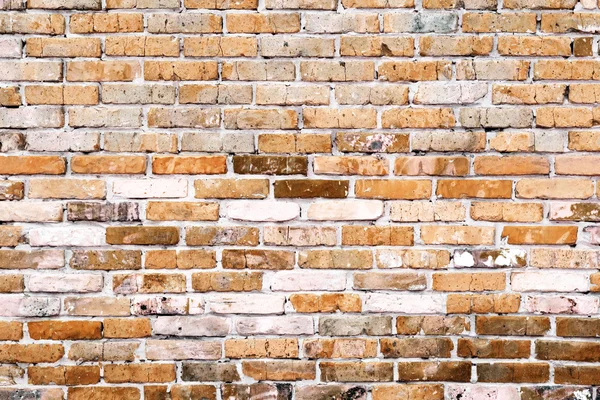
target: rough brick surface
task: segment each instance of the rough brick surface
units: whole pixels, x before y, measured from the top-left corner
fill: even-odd
[[[600,113],[600,0],[0,0],[0,400],[600,400],[600,185]]]

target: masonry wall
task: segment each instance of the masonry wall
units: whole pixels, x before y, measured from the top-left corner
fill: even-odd
[[[492,400],[592,400],[600,381],[599,254],[600,130],[598,37],[600,13],[594,0],[291,0],[26,0],[1,0],[0,8],[0,400]]]

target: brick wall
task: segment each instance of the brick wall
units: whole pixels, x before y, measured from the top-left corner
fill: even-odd
[[[600,381],[599,255],[600,129],[598,39],[600,14],[593,0],[288,0],[1,0],[0,5],[0,379],[0,400],[592,400]]]

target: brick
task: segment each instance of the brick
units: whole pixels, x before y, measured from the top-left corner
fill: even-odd
[[[456,32],[458,28],[458,16],[454,13],[438,13],[424,14],[401,12],[403,13],[384,14],[384,32],[389,33],[394,32],[429,33],[447,33]]]
[[[309,180],[296,180],[287,179],[283,180],[277,180],[274,184],[274,198],[313,198],[317,197],[328,198],[343,198],[347,197],[349,190],[349,182],[344,180],[319,180],[315,179]]]
[[[356,181],[355,186],[355,191],[356,197],[362,198],[381,199],[406,199],[410,200],[417,199],[424,199],[430,197],[431,193],[431,182],[422,180],[371,180],[365,179]]]
[[[25,317],[45,317],[58,315],[60,310],[60,299],[47,297],[29,297],[7,296],[1,296],[4,306],[1,315],[12,317],[18,316]]]
[[[198,317],[180,316],[166,316],[157,318],[153,324],[153,333],[158,335],[179,336],[226,336],[230,331],[230,324],[226,318],[215,316],[204,316]],[[168,355],[168,347],[173,347],[178,348],[185,347],[185,342],[176,342],[173,346],[169,346],[162,348]],[[161,344],[155,344],[158,346]]]
[[[23,323],[19,322],[11,321],[3,321],[0,325],[0,336],[2,340],[6,340],[19,341],[23,336]]]
[[[395,160],[394,171],[395,175],[443,175],[460,176],[468,174],[469,170],[469,161],[467,158],[459,157],[397,157]]]
[[[375,70],[374,63],[370,61],[351,61],[347,62],[329,61],[302,61],[300,65],[300,74],[302,81],[317,82],[347,82],[372,81],[375,76]]]
[[[296,312],[302,313],[323,312],[334,312],[338,310],[344,312],[357,312],[361,311],[361,300],[358,295],[350,294],[341,294],[331,293],[322,295],[310,294],[294,294],[290,296],[290,301]]]
[[[471,292],[492,291],[499,291],[505,289],[506,277],[504,273],[443,273],[434,273],[433,276],[432,289],[439,291],[467,291]]]
[[[493,244],[495,231],[493,227],[479,227],[457,226],[422,226],[421,231],[421,240],[427,244],[451,244],[455,245],[466,244]]]
[[[142,36],[107,36],[105,42],[105,54],[113,56],[178,56],[180,52],[179,47],[179,39],[175,37],[165,36],[144,37]]]
[[[356,85],[338,85],[335,89],[335,95],[336,99],[339,104],[348,104],[353,105],[362,104],[385,105],[399,105],[408,104],[408,87],[400,85],[383,85],[376,87],[358,84]],[[337,135],[343,137],[341,133]]]
[[[536,15],[532,13],[519,12],[521,13],[466,13],[463,16],[463,32],[475,32],[479,33],[486,32],[510,32],[514,33],[523,32],[536,32]]]
[[[29,189],[28,198],[55,199],[104,199],[106,195],[105,183],[100,180],[63,179],[62,179],[31,179]]]
[[[459,357],[470,358],[501,358],[505,359],[518,358],[529,358],[531,345],[530,341],[526,340],[517,340],[483,339],[475,339],[461,338],[458,342],[457,353]]]
[[[100,57],[101,53],[101,44],[99,39],[93,38],[31,38],[26,40],[26,51],[28,56],[33,57]]]
[[[438,182],[437,191],[437,196],[444,198],[510,198],[512,190],[512,182],[507,180],[442,180]]]
[[[588,314],[595,313],[598,309],[599,303],[593,298],[587,298],[583,296],[528,296],[526,299],[526,309],[535,312],[547,313],[566,314]]]
[[[180,293],[185,292],[185,287],[186,279],[184,275],[178,274],[157,274],[126,274],[113,276],[113,292],[121,294],[144,293],[156,293],[165,292]]]
[[[565,179],[560,179],[552,178],[550,179],[524,179],[517,181],[516,188],[516,195],[520,198],[532,199],[536,198],[545,199],[570,199],[568,198],[585,199],[593,196],[593,186],[591,181],[584,179],[575,179],[571,178]]]
[[[268,270],[291,269],[294,264],[294,254],[288,251],[268,250],[224,250],[222,253],[222,260],[223,268],[230,269],[263,269]]]
[[[252,201],[242,200],[228,206],[227,211],[227,215],[229,219],[247,221],[257,221],[274,222],[287,221],[295,219],[300,216],[300,206],[292,202],[276,201],[270,201],[266,200],[260,201]]]
[[[352,384],[330,384],[326,385],[306,385],[297,387],[295,391],[295,395],[298,400],[307,400],[317,398],[326,398],[329,396],[335,398],[335,397],[354,396],[358,400],[365,400],[367,395],[367,389],[363,386],[359,386]]]
[[[509,244],[574,244],[577,240],[577,228],[573,226],[548,226],[544,227],[528,226],[505,226],[502,232],[502,237],[506,237]]]
[[[379,385],[373,388],[372,395],[374,400],[390,400],[396,398],[408,398],[421,396],[425,396],[425,398],[433,400],[443,400],[444,392],[442,385],[432,384],[396,384],[394,385]]]
[[[289,81],[294,80],[295,76],[295,70],[293,62],[283,61],[273,61],[269,63],[257,61],[235,61],[237,62],[223,63],[222,72],[222,79],[228,81],[248,81],[252,80],[267,81],[272,81],[276,80]]]
[[[444,221],[464,221],[466,214],[466,209],[460,202],[448,201],[439,201],[434,203],[427,201],[397,201],[390,204],[390,218],[392,221],[407,222],[421,222]]]
[[[37,202],[35,203],[0,203],[0,221],[7,222],[58,222],[62,221],[63,215],[63,208],[61,203],[41,203]]]
[[[446,358],[450,357],[450,353],[454,347],[451,340],[447,338],[401,338],[393,339],[385,338],[380,340],[381,350],[384,357],[389,358]]]
[[[590,389],[586,388],[576,387],[554,386],[541,387],[521,387],[521,393],[525,399],[533,399],[546,396],[565,396],[576,395],[591,396]]]
[[[261,361],[242,361],[242,372],[253,379],[262,380],[299,381],[300,380],[313,380],[316,375],[316,365],[314,362],[298,360],[274,361],[269,362]]]
[[[102,323],[89,321],[37,321],[28,323],[28,329],[31,338],[35,340],[81,340],[102,339]]]
[[[151,360],[177,360],[182,359],[205,360],[213,360],[221,358],[221,343],[217,341],[198,341],[194,342],[179,340],[148,340],[146,346],[146,357]]]
[[[444,298],[437,294],[388,294],[374,293],[366,296],[364,303],[364,311],[376,313],[386,312],[415,314],[426,313],[437,313],[442,312],[444,305]]]
[[[132,226],[130,227],[108,227],[106,230],[106,241],[110,244],[133,244],[142,245],[161,244],[165,245],[170,244],[177,244],[179,240],[179,229],[175,227],[150,227]]]
[[[213,221],[218,219],[219,205],[215,203],[191,202],[149,202],[146,209],[147,213],[146,217],[148,220],[165,221]]]
[[[347,226],[342,226],[342,245],[375,245],[410,246],[414,244],[413,231],[412,227],[375,227]]]
[[[597,80],[597,71],[600,65],[594,61],[582,60],[575,60],[571,61],[563,60],[557,60],[553,61],[547,60],[540,60],[535,63],[533,70],[535,80],[557,80],[561,79],[576,80]]]
[[[575,158],[571,156],[560,156],[555,159],[555,166],[556,174],[561,175],[595,175],[597,171],[594,164],[597,159],[595,156],[579,156]]]
[[[250,400],[255,396],[270,396],[275,398],[279,397],[284,398],[291,395],[293,389],[291,384],[282,384],[257,383],[253,384],[225,384],[222,388],[224,397],[231,397],[242,400]]]
[[[445,268],[450,262],[450,253],[446,251],[428,250],[378,250],[376,253],[376,263],[378,268],[388,269],[389,268],[403,268],[426,269],[436,269]]]
[[[447,128],[454,127],[456,122],[453,111],[447,108],[441,108],[437,109],[433,108],[408,108],[406,109],[393,109],[385,110],[382,114],[382,127],[390,129],[409,128]]]
[[[64,299],[65,308],[65,313],[69,315],[82,316],[130,316],[130,300],[126,298],[94,297],[68,297]]]
[[[392,317],[384,316],[356,316],[351,318],[343,317],[329,316],[319,318],[319,333],[324,336],[354,336],[363,334],[370,335],[389,335],[392,331]]]
[[[425,56],[475,56],[488,55],[491,53],[493,45],[493,38],[490,36],[483,36],[479,37],[473,36],[456,37],[442,36],[436,37],[423,37],[419,39],[420,55]],[[462,29],[467,29],[466,26]]]
[[[485,149],[485,133],[481,132],[466,132],[444,131],[425,131],[421,132],[413,132],[412,145],[413,150],[432,151],[439,151],[443,152],[452,151],[470,151],[477,152]]]
[[[67,220],[72,221],[138,221],[140,220],[138,203],[120,202],[122,203],[108,203],[104,204],[88,202],[81,202],[71,203],[67,203]]]
[[[204,227],[190,227],[186,228],[186,243],[193,246],[202,245],[206,246],[227,245],[237,245],[256,246],[258,243],[258,228],[238,226],[222,227],[218,227],[206,226]]]
[[[258,55],[258,42],[256,38],[242,37],[200,37],[198,38],[192,37],[190,38],[184,38],[184,55],[189,56],[212,56],[235,57],[251,57]],[[175,48],[179,53],[179,45]]]
[[[285,296],[262,294],[227,294],[223,295],[213,295],[207,298],[207,309],[217,314],[256,314],[260,315],[279,314],[283,314],[284,310]]]
[[[543,383],[548,381],[549,377],[549,365],[545,363],[507,363],[486,364],[482,363],[477,365],[477,374],[479,382],[505,382],[528,383]]]
[[[467,319],[460,317],[428,316],[400,316],[396,318],[396,329],[399,335],[415,335],[419,334],[430,335],[453,335],[460,334],[468,330],[470,325]]]
[[[67,63],[66,77],[67,81],[78,82],[90,82],[131,81],[140,76],[140,66],[138,62],[128,61],[75,61]]]
[[[273,278],[271,284],[271,290],[276,291],[310,291],[323,290],[338,291],[342,290],[346,287],[345,274],[334,271],[304,271],[300,272],[294,271],[283,271],[276,274]]]
[[[393,380],[393,364],[386,362],[321,362],[319,366],[321,374],[321,380],[325,382],[384,382]]]
[[[209,80],[217,79],[217,65],[215,62],[177,61],[173,62],[163,61],[144,61],[144,79],[151,81],[164,81]]]
[[[486,335],[499,335],[522,336],[543,336],[550,328],[550,320],[546,317],[534,317],[512,316],[476,316],[476,333]]]
[[[458,361],[441,361],[437,362],[402,362],[398,363],[398,371],[400,380],[405,381],[437,381],[439,380],[457,382],[466,382],[470,381],[471,369],[471,363]]]
[[[301,268],[318,269],[370,269],[372,264],[372,254],[370,250],[350,250],[341,249],[337,250],[313,250],[303,251],[298,254],[298,264]]]
[[[2,33],[11,34],[46,34],[50,35],[63,34],[65,30],[65,19],[63,15],[56,13],[24,14],[14,13],[5,13],[0,19],[2,22]]]
[[[379,66],[378,71],[380,80],[393,82],[402,81],[414,81],[412,82],[423,81],[448,80],[451,75],[449,68],[452,65],[444,61],[399,61],[395,62],[389,61],[385,61]]]
[[[0,337],[4,340],[19,340],[23,338],[23,322],[5,321],[0,324]]]
[[[354,56],[379,57],[384,55],[404,57],[410,57],[414,55],[414,39],[407,37],[366,37],[342,36],[340,52],[341,56]]]
[[[512,56],[570,56],[572,51],[571,46],[571,39],[564,37],[551,37],[513,36],[502,36],[498,38],[498,51],[501,55]]]
[[[64,347],[60,344],[4,344],[0,346],[0,360],[5,363],[52,363],[57,361],[63,357],[64,353]]]
[[[381,160],[375,157],[365,156],[367,157],[360,157],[344,156],[340,157],[332,156],[316,156],[313,161],[313,169],[316,174],[351,175],[364,175],[368,176],[379,175],[388,175],[388,165],[387,160]]]
[[[457,80],[499,80],[522,81],[527,79],[530,67],[530,62],[521,60],[478,60],[458,61],[456,67]]]
[[[228,152],[251,153],[255,151],[254,139],[252,135],[248,135],[241,132],[230,132],[225,134],[213,133],[183,133],[181,144],[182,151],[195,151],[218,152]]]
[[[0,229],[0,246],[12,247],[16,247],[21,239],[22,231],[22,227],[12,226],[2,226]]]
[[[222,32],[222,17],[217,15],[205,14],[187,14],[183,15],[171,14],[152,14],[148,16],[147,26],[148,32],[153,33],[218,33]]]
[[[178,127],[193,128],[208,128],[217,127],[220,123],[220,115],[219,110],[211,109],[197,109],[181,107],[176,109],[162,108],[151,108],[148,114],[148,122],[149,126],[161,128],[174,128]]]
[[[143,15],[138,13],[121,13],[99,14],[75,14],[70,20],[70,31],[73,33],[114,33],[139,32],[143,31]]]
[[[319,358],[364,358],[375,357],[377,350],[377,344],[376,340],[366,339],[313,339],[304,341],[304,353],[307,357],[312,359]]]
[[[471,218],[475,220],[494,221],[521,222],[540,222],[543,218],[543,208],[541,204],[535,203],[518,204],[486,202],[473,202],[470,211]]]
[[[96,397],[97,398],[107,398],[114,397],[126,400],[140,400],[140,393],[138,388],[132,387],[127,387],[93,386],[91,387],[74,387],[68,388],[68,396],[75,400],[83,400]]]
[[[12,181],[4,180],[0,182],[0,200],[19,200],[23,198],[24,194],[24,186],[23,182],[17,181]]]
[[[104,367],[104,378],[107,383],[124,383],[128,382],[137,383],[150,383],[169,382],[175,380],[175,364],[109,364]]]
[[[234,363],[222,363],[200,362],[198,363],[182,363],[182,379],[185,381],[200,381],[233,382],[241,380]]]

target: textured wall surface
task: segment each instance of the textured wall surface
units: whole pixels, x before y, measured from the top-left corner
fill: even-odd
[[[600,192],[596,180],[600,172],[600,82],[597,33],[600,29],[600,12],[591,0],[297,0],[0,0],[0,400],[592,400],[600,383],[599,296]]]

